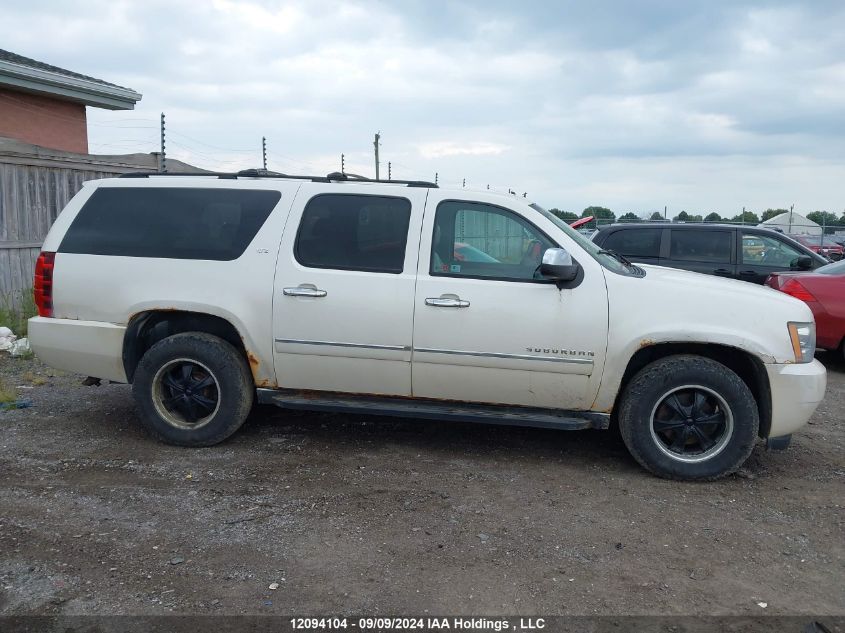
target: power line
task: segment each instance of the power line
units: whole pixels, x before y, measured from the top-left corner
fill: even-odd
[[[239,152],[251,153],[255,153],[255,149],[244,149],[230,148],[213,145],[192,137],[180,132],[171,132],[172,135],[179,136],[187,139],[191,141],[210,148],[222,151]]]

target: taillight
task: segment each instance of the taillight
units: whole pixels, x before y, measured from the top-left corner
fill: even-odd
[[[53,317],[53,277],[55,257],[55,252],[41,252],[37,260],[35,268],[34,285],[34,298],[38,311],[39,316],[46,317]]]
[[[781,291],[805,302],[812,301],[817,301],[816,297],[803,285],[796,279],[789,279],[780,289]]]

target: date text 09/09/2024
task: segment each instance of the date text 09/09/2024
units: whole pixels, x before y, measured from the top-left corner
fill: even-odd
[[[545,628],[546,622],[544,618],[519,618],[515,621],[499,618],[459,617],[364,617],[353,619],[343,617],[302,617],[289,619],[292,629],[297,630],[335,630],[351,628],[362,630],[415,630],[419,631],[436,630],[487,631],[526,630],[539,630]]]

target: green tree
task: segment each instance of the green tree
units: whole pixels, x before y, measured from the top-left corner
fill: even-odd
[[[640,221],[641,219],[639,216],[632,212],[628,212],[619,217],[619,220],[623,220]]]
[[[664,219],[663,215],[659,212],[655,211],[656,212],[653,212],[649,219],[652,221],[659,221]]]
[[[828,227],[840,225],[839,218],[833,213],[825,211],[813,211],[815,212],[808,213],[806,217],[810,220],[822,226]],[[832,228],[830,232],[834,232]]]
[[[788,213],[788,209],[773,209],[769,208],[764,211],[761,218],[761,221],[765,221],[772,218],[784,213]]]
[[[557,208],[553,208],[548,210],[563,221],[570,222],[577,219],[579,217],[576,213],[568,211],[563,211]]]
[[[758,224],[760,221],[758,217],[755,213],[748,211],[743,212],[735,216],[730,220],[731,222],[749,224]]]
[[[721,217],[718,213],[714,212],[710,212],[704,219],[705,222],[718,222],[723,221]]]
[[[681,211],[678,215],[673,218],[673,221],[678,222],[684,222],[689,221],[693,218],[685,211]]]
[[[582,211],[581,218],[585,217],[592,216],[598,220],[613,220],[617,217],[610,209],[599,206],[589,206]]]

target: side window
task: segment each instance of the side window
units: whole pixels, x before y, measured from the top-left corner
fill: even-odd
[[[545,249],[556,246],[547,237],[525,220],[512,212],[489,204],[455,201],[449,201],[438,204],[435,218],[430,269],[432,275],[484,277],[520,281],[539,279],[537,272]]]
[[[796,259],[804,254],[782,240],[772,237],[755,234],[742,234],[742,263],[748,265],[754,265],[778,267],[790,267]]]
[[[613,250],[627,257],[642,257],[659,258],[661,239],[663,228],[632,229],[617,230],[610,234],[602,245],[604,249]]]
[[[394,273],[402,273],[411,213],[411,202],[405,198],[348,194],[322,194],[314,197],[308,202],[303,212],[294,249],[295,256],[298,262],[307,267]]]
[[[729,231],[686,229],[671,229],[670,259],[691,261],[721,263],[730,263],[731,257],[733,232]]]
[[[280,191],[236,189],[164,187],[102,187],[93,193],[73,221],[59,247],[59,252],[70,253],[138,257],[230,261],[241,256],[280,199]]]

